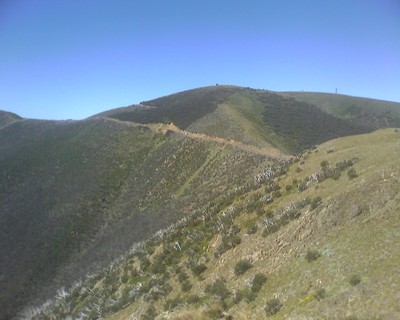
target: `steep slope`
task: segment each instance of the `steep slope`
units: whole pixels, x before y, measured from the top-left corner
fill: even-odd
[[[57,298],[38,308],[29,309],[25,314],[26,318],[43,319],[61,318],[69,315],[83,319],[214,319],[223,318],[246,319],[252,318],[295,319],[321,318],[334,319],[394,319],[399,317],[398,292],[400,277],[398,271],[400,238],[399,233],[400,191],[399,187],[400,167],[397,160],[400,155],[400,134],[398,130],[386,129],[369,134],[342,138],[330,141],[292,160],[269,167],[231,192],[222,202],[213,202],[199,208],[188,218],[152,238],[102,272],[59,292]]]
[[[341,113],[326,110],[337,110],[333,108],[322,108],[302,99],[295,99],[288,94],[280,94],[264,90],[257,90],[232,86],[214,86],[186,91],[149,101],[143,102],[138,106],[134,106],[112,110],[102,114],[115,119],[145,123],[157,122],[172,123],[182,129],[235,140],[258,146],[270,146],[275,147],[286,153],[296,153],[312,146],[336,137],[369,132],[381,127],[398,126],[397,116],[391,116],[386,112],[376,112],[372,113],[362,107],[359,113],[363,116],[345,116],[349,111],[343,109]],[[394,103],[391,108],[400,114],[400,109]],[[375,104],[371,102],[371,109],[378,110]],[[334,99],[327,95],[329,101]],[[329,106],[334,105],[332,101]]]
[[[222,196],[227,189],[241,184],[244,179],[272,161],[266,152],[254,153],[242,146],[214,140],[200,139],[172,132],[162,125],[148,126],[111,120],[103,118],[95,118],[82,121],[53,121],[23,120],[4,127],[0,130],[0,255],[5,258],[0,260],[0,306],[2,319],[8,319],[24,304],[44,297],[57,287],[68,284],[89,272],[94,272],[130,249],[133,243],[143,240],[162,228],[187,215],[196,206]]]
[[[400,103],[380,100],[356,97],[338,94],[319,93],[311,92],[281,92],[282,95],[295,98],[297,100],[312,104],[324,111],[340,118],[349,120],[357,125],[370,127],[376,129],[384,127],[400,127]]]

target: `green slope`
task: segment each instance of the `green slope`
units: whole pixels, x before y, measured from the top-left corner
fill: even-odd
[[[61,318],[67,314],[85,319],[102,318],[117,320],[130,318],[153,319],[213,319],[231,317],[235,319],[304,319],[313,318],[336,319],[396,319],[400,314],[398,303],[398,289],[400,282],[398,271],[400,238],[398,233],[400,208],[399,187],[400,168],[396,160],[400,154],[400,138],[398,130],[386,129],[371,134],[342,138],[330,141],[292,161],[282,171],[282,164],[273,168],[275,175],[257,183],[249,182],[244,189],[238,188],[228,202],[200,207],[190,219],[183,221],[165,233],[154,237],[143,246],[99,274],[77,285],[60,298],[36,311],[35,319]],[[311,179],[318,172],[319,181]]]

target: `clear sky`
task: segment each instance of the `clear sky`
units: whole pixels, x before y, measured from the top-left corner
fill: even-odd
[[[105,110],[136,103],[183,90],[220,83],[281,91],[311,91],[334,92],[337,87],[339,93],[396,101],[400,102],[400,0],[205,0],[199,1],[177,0],[0,0],[0,109],[14,112],[24,117],[48,119],[80,119]]]

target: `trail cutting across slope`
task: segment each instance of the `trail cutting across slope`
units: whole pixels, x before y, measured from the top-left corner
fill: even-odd
[[[145,124],[137,123],[129,121],[123,121],[111,118],[105,117],[104,116],[104,120],[129,126],[140,127],[146,127],[155,132],[161,133],[165,135],[172,134],[180,136],[187,138],[205,141],[218,143],[222,145],[229,145],[234,147],[248,152],[257,154],[265,156],[275,160],[285,160],[291,157],[285,154],[284,154],[279,150],[275,148],[271,147],[261,147],[247,144],[231,139],[226,139],[221,137],[211,136],[202,133],[198,133],[182,130],[173,124],[174,123],[166,124],[159,123]]]

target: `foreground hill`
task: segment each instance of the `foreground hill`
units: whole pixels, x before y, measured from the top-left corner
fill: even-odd
[[[242,145],[201,137],[192,137],[159,125],[141,125],[99,118],[82,121],[51,121],[25,120],[16,122],[0,129],[0,256],[1,285],[0,306],[2,319],[8,319],[21,305],[44,297],[52,291],[104,266],[130,249],[133,243],[144,240],[160,229],[184,217],[199,205],[224,196],[231,190],[273,161],[268,152],[258,149],[254,152]]]
[[[231,86],[214,86],[186,91],[149,101],[142,102],[140,106],[134,106],[112,110],[102,114],[117,119],[145,123],[161,122],[166,124],[171,122],[182,129],[232,139],[259,146],[272,146],[288,153],[296,153],[312,146],[337,137],[368,132],[384,127],[395,127],[400,126],[400,104],[356,98],[344,100],[341,95],[328,95],[320,97],[316,94],[307,94],[308,100],[300,93],[292,93],[280,94],[269,91]],[[359,101],[370,101],[364,105]],[[321,103],[326,96],[326,104]]]
[[[40,308],[27,310],[25,317],[37,319],[63,318],[68,315],[82,319],[217,319],[222,318],[245,319],[253,318],[294,319],[322,318],[331,319],[399,319],[398,291],[400,280],[398,272],[400,238],[399,233],[400,191],[399,187],[400,167],[397,160],[400,155],[400,134],[397,129],[387,129],[364,135],[360,135],[332,140],[288,162],[270,167],[254,180],[236,189],[227,201],[210,203],[198,207],[191,216],[158,234],[100,273],[75,284],[72,288],[60,290],[57,297]]]

